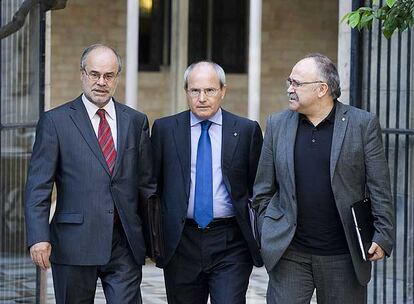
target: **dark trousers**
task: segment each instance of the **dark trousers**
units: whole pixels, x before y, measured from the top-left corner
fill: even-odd
[[[69,304],[94,303],[95,294],[97,279],[100,277],[107,302],[112,304],[142,303],[140,288],[142,276],[142,265],[138,265],[135,261],[131,252],[124,233],[120,223],[114,226],[112,246],[112,252],[110,260],[107,264],[99,266],[84,266],[52,264],[52,270],[56,302],[58,304]]]
[[[247,245],[236,222],[203,230],[186,224],[180,242],[172,259],[164,270],[164,274],[167,293],[168,303],[179,304],[206,304],[209,294],[211,304],[237,304],[246,302],[245,298],[253,263]]]
[[[275,267],[269,274],[269,281],[267,293],[267,303],[276,304],[304,304],[310,303],[311,298],[316,287],[317,304],[351,304],[364,304],[367,300],[367,291],[366,286],[360,285],[355,274],[350,254],[337,255],[331,256],[319,256],[298,252],[288,248],[287,250]]]

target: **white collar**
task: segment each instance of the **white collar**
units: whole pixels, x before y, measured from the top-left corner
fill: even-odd
[[[216,124],[221,126],[222,124],[222,111],[220,107],[217,112],[211,117],[208,120]],[[197,124],[202,122],[203,120],[199,118],[190,111],[190,125],[191,127]]]
[[[89,118],[92,120],[98,109],[100,109],[100,108],[88,100],[84,93],[83,95],[82,93],[82,98],[83,104],[84,104],[88,114]],[[110,100],[102,109],[104,109],[108,115],[110,119],[115,120],[116,114],[115,110],[115,106],[112,97]]]

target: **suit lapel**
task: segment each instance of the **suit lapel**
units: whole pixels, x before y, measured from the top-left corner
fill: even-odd
[[[294,153],[295,141],[297,132],[299,115],[295,112],[292,112],[292,114],[288,120],[286,127],[286,138],[285,142],[286,156],[288,168],[288,171],[291,182],[295,190],[295,182],[294,159]]]
[[[129,115],[125,112],[125,108],[122,108],[118,103],[114,101],[115,108],[117,120],[117,153],[116,162],[112,176],[114,177],[119,169],[125,148],[127,135],[130,122]]]
[[[70,106],[72,110],[70,116],[76,126],[84,139],[92,151],[106,171],[110,175],[109,169],[105,160],[98,142],[97,138],[90,120],[85,107],[84,107],[81,96],[72,102],[71,106]]]
[[[232,161],[235,153],[235,150],[238,144],[240,135],[239,130],[237,124],[237,120],[233,117],[226,111],[222,109],[222,156],[221,154],[222,160],[222,165],[223,175],[227,175],[227,171],[231,168]]]
[[[187,198],[187,202],[189,195],[190,188],[191,162],[191,144],[190,121],[190,116],[189,111],[185,111],[176,118],[176,124],[173,130],[173,136],[174,138],[176,151],[179,159],[184,179],[184,185],[186,190]]]
[[[335,119],[333,135],[332,142],[330,162],[330,172],[331,182],[334,175],[334,173],[339,156],[344,138],[349,120],[346,114],[347,110],[343,104],[338,101],[336,106]]]

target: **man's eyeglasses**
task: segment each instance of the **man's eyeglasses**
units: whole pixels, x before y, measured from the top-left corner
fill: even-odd
[[[187,92],[188,93],[190,97],[195,98],[199,97],[202,91],[203,91],[206,96],[209,97],[213,97],[217,95],[220,90],[221,89],[216,88],[212,88],[198,89],[194,88],[192,89],[188,89]]]
[[[302,86],[305,85],[319,83],[326,83],[323,81],[319,81],[321,80],[316,81],[306,82],[301,82],[291,78],[288,78],[286,81],[286,86],[288,87],[292,86],[293,88],[297,88]]]
[[[107,73],[103,74],[103,75],[97,72],[93,71],[88,73],[85,68],[83,71],[91,81],[99,81],[102,75],[104,80],[107,83],[111,83],[117,78],[118,74],[119,73]]]

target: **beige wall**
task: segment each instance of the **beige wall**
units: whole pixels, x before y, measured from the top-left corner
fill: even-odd
[[[330,0],[300,1],[263,0],[262,39],[262,58],[261,125],[264,126],[265,119],[272,112],[286,108],[285,81],[294,63],[308,52],[324,52],[336,62],[337,58],[338,14],[338,2]],[[70,0],[65,10],[52,11],[51,32],[51,106],[54,107],[74,98],[81,92],[79,76],[79,57],[85,47],[94,43],[104,43],[116,48],[123,58],[125,55],[126,1],[98,0]],[[169,67],[162,67],[161,72],[139,72],[138,87],[139,110],[148,114],[152,123],[155,118],[171,114],[171,107],[169,97]],[[227,77],[228,91],[223,107],[243,116],[247,116],[247,75],[229,74]],[[123,72],[115,97],[122,102],[124,98],[124,74]]]
[[[51,108],[59,105],[78,96],[81,92],[79,65],[80,56],[84,48],[95,43],[102,43],[107,44],[115,48],[120,52],[121,56],[125,56],[125,45],[126,41],[125,32],[126,22],[125,18],[126,6],[126,1],[94,0],[72,0],[67,2],[67,7],[63,10],[52,11],[51,18]],[[122,99],[124,94],[124,84],[121,78],[121,82],[118,88],[117,97]]]
[[[126,1],[98,0],[70,0],[65,9],[52,12],[51,31],[51,108],[59,105],[78,96],[81,92],[79,68],[79,58],[84,48],[95,43],[102,43],[114,47],[120,54],[125,59],[126,31]],[[139,110],[148,114],[151,122],[157,117],[168,115],[170,111],[168,82],[169,84],[169,71],[168,67],[161,72],[145,72],[139,73],[138,81],[139,85]],[[115,96],[118,101],[123,102],[125,95],[125,68],[121,75],[120,80]]]
[[[268,114],[285,109],[287,101],[285,80],[289,75],[292,67],[300,58],[309,53],[317,52],[324,53],[335,62],[337,61],[338,17],[338,1],[326,0],[304,1],[295,0],[289,1],[283,1],[263,0],[262,44],[262,60],[261,123],[262,127]]]

